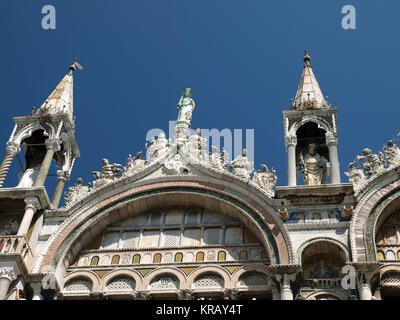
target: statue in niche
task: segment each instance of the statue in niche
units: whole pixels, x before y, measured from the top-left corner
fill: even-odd
[[[148,160],[142,158],[142,151],[138,152],[134,158],[133,158],[131,154],[130,153],[127,160],[127,164],[124,168],[123,176],[136,173],[142,169],[147,165],[148,161]]]
[[[197,160],[202,161],[203,161],[205,152],[206,144],[207,139],[201,137],[201,129],[198,128],[195,133],[194,135],[190,136],[189,140],[187,144],[187,149],[191,156]]]
[[[355,162],[353,162],[349,164],[349,171],[344,173],[349,177],[349,181],[353,184],[355,190],[356,189],[357,189],[367,181],[367,177],[365,175],[363,170],[359,168],[355,167]]]
[[[396,164],[400,163],[400,148],[395,144],[393,140],[389,140],[387,144],[383,146],[383,149],[385,157],[388,161],[389,162],[389,166],[392,166]]]
[[[186,87],[183,92],[183,94],[180,99],[178,103],[177,107],[179,111],[177,122],[182,122],[186,123],[190,125],[190,124],[192,117],[192,113],[195,107],[195,105],[194,100],[191,98],[193,90],[189,87]]]
[[[277,179],[276,172],[272,167],[271,172],[265,164],[261,164],[262,170],[263,171],[257,170],[257,171],[253,169],[253,175],[252,182],[269,193],[269,194],[273,195],[272,189],[276,186]]]
[[[316,151],[317,151],[317,145],[314,143],[310,143],[307,148],[307,153],[303,154],[299,152],[299,158],[300,166],[303,178],[305,185],[317,185],[326,184],[326,180],[328,171],[328,161],[324,157],[319,155]]]
[[[250,175],[252,171],[253,163],[248,161],[247,154],[247,150],[243,148],[242,153],[242,154],[238,156],[229,164],[228,169],[231,169],[233,173],[234,174],[240,177],[248,180],[250,179]]]
[[[355,162],[359,163],[359,161],[363,160],[364,162],[362,166],[365,171],[371,176],[381,172],[385,169],[386,163],[385,157],[384,156],[382,152],[379,152],[377,156],[377,154],[373,154],[371,150],[367,148],[366,148],[362,151],[363,155],[364,156],[356,156],[355,161]]]
[[[120,174],[122,171],[122,169],[117,167],[122,167],[122,165],[114,163],[115,164],[110,164],[108,159],[102,159],[103,166],[100,172],[96,171],[91,172],[96,180],[93,183],[93,188],[96,188],[100,186],[108,183],[118,178]]]
[[[146,157],[148,161],[152,161],[158,158],[166,151],[170,144],[169,140],[165,138],[165,133],[161,132],[156,140],[153,136],[151,139],[151,144],[149,147],[146,142],[146,145],[145,143],[146,151]]]
[[[89,183],[88,186],[83,186],[82,182],[82,178],[78,178],[74,186],[69,187],[69,190],[66,192],[64,197],[66,205],[70,205],[69,204],[79,200],[89,193],[91,185]]]

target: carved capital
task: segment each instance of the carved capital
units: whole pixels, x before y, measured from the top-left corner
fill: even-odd
[[[69,172],[61,170],[58,170],[57,173],[57,180],[59,181],[63,181],[65,182],[69,180],[70,179],[70,175]]]
[[[328,132],[325,134],[326,142],[326,143],[328,147],[332,146],[336,146],[337,148],[338,142],[337,144],[337,140],[335,136],[332,132]]]
[[[177,292],[179,300],[192,300],[194,298],[194,294],[193,290],[186,289],[182,289]]]
[[[0,264],[0,279],[3,278],[9,279],[10,281],[14,281],[17,277],[17,273],[14,267],[10,265],[5,265],[1,266]]]
[[[20,146],[11,141],[10,141],[6,143],[6,151],[7,155],[16,156],[20,151]]]
[[[49,149],[47,150],[52,149],[57,152],[60,151],[61,145],[61,141],[57,138],[50,138],[45,141],[46,148]]]
[[[285,221],[289,219],[289,213],[287,208],[285,208],[277,210],[279,211],[280,219],[281,217],[282,221]]]
[[[297,144],[297,136],[295,135],[288,134],[285,139],[285,146],[287,150],[290,146],[294,146],[294,148]]]
[[[41,208],[40,202],[38,198],[36,197],[27,197],[24,199],[25,205],[26,203],[25,209],[32,208],[35,212],[39,209]]]
[[[136,297],[137,300],[149,300],[151,297],[150,293],[147,291],[138,291]]]
[[[231,300],[237,300],[239,296],[240,293],[238,289],[224,289],[224,297],[229,298]]]

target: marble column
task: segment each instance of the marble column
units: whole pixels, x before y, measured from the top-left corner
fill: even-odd
[[[57,173],[57,184],[55,192],[52,199],[52,204],[54,208],[58,208],[59,203],[64,189],[65,184],[69,179],[69,173],[61,170],[58,170]]]
[[[280,298],[280,293],[278,289],[277,288],[273,288],[271,289],[272,295],[272,300],[280,300],[281,296]]]
[[[11,265],[5,265],[1,266],[0,264],[0,300],[4,300],[6,296],[10,286],[11,282],[15,280],[17,276],[17,275],[13,266]]]
[[[59,151],[61,146],[60,143],[59,139],[55,138],[48,138],[45,143],[47,150],[46,154],[41,166],[40,171],[36,180],[34,186],[44,186],[51,164],[52,159],[53,161],[54,153]]]
[[[291,282],[296,280],[295,279],[296,275],[295,273],[291,274],[285,274],[276,274],[275,277],[280,284],[280,299],[283,300],[293,300],[293,293],[291,287]]]
[[[32,300],[42,300],[44,299],[42,295],[41,296],[42,284],[41,282],[36,282],[34,283],[30,283],[31,286],[33,290],[33,296]]]
[[[287,165],[288,171],[288,186],[296,186],[297,182],[296,161],[296,153],[297,137],[294,135],[287,135],[286,139],[287,161],[288,161]]]
[[[326,135],[326,144],[328,145],[329,157],[329,161],[331,165],[331,172],[330,183],[333,184],[339,184],[341,183],[340,176],[340,170],[338,156],[337,145],[337,140],[332,132],[327,132]]]
[[[371,285],[371,280],[374,274],[375,273],[371,271],[367,271],[365,272],[360,272],[359,275],[358,283],[359,291],[359,296],[360,300],[371,300],[372,298]]]
[[[27,234],[33,218],[33,216],[37,210],[38,209],[40,208],[40,203],[37,197],[28,197],[24,199],[26,205],[25,210],[25,212],[21,223],[19,227],[17,235],[24,236]]]
[[[8,142],[6,146],[6,154],[0,167],[0,188],[1,188],[3,184],[11,164],[13,159],[17,155],[20,150],[19,146],[12,142]]]

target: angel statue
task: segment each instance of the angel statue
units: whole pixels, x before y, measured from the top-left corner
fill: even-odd
[[[272,190],[276,185],[277,180],[276,171],[272,168],[270,172],[268,168],[265,164],[261,164],[262,170],[263,171],[253,169],[253,175],[252,182],[259,187],[263,189],[273,196],[273,192]]]
[[[170,141],[168,140],[163,132],[161,132],[156,140],[153,136],[151,139],[151,144],[149,147],[146,142],[146,145],[145,143],[146,151],[146,157],[149,162],[155,160],[161,156],[167,149],[170,144]]]
[[[392,166],[396,164],[400,163],[400,148],[395,144],[393,140],[389,140],[387,144],[383,146],[383,150],[385,155],[385,157],[388,161],[389,162],[389,166]]]
[[[250,179],[251,170],[253,165],[253,163],[248,161],[247,154],[247,150],[243,148],[242,153],[242,154],[238,156],[229,164],[228,169],[231,169],[233,173],[234,174],[242,178],[246,179]]]
[[[127,176],[127,175],[136,173],[142,169],[148,164],[148,160],[142,158],[142,151],[138,152],[134,158],[133,158],[131,154],[130,153],[127,160],[127,164],[124,168],[123,176]]]
[[[386,165],[386,161],[384,156],[382,152],[379,152],[377,156],[377,154],[373,154],[371,150],[367,148],[366,148],[362,151],[363,155],[364,156],[356,156],[355,158],[355,162],[359,163],[359,161],[363,160],[364,162],[362,166],[365,171],[371,176],[376,174],[384,170]]]
[[[103,166],[100,172],[96,171],[91,172],[96,180],[93,183],[93,188],[96,188],[100,186],[110,182],[118,178],[120,173],[122,169],[117,167],[122,167],[122,165],[114,163],[115,164],[110,164],[108,159],[104,158],[106,159],[102,159]]]
[[[227,165],[228,161],[229,158],[227,153],[223,147],[222,149],[222,153],[220,153],[220,152],[216,146],[212,145],[211,148],[212,148],[212,152],[210,152],[208,157],[207,164],[213,168],[216,169],[222,170],[226,170],[225,167]]]
[[[364,172],[362,169],[355,167],[355,161],[349,164],[349,171],[344,173],[346,174],[345,175],[349,177],[349,181],[353,184],[355,190],[356,189],[357,189],[367,181],[367,177],[366,177]]]
[[[177,118],[177,123],[185,123],[190,125],[190,124],[192,117],[192,113],[195,107],[195,104],[193,99],[191,98],[193,90],[189,87],[185,87],[184,90],[183,94],[180,99],[178,103],[177,108],[179,109],[178,120]]]

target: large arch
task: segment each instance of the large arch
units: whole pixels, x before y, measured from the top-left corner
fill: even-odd
[[[395,210],[400,209],[400,180],[398,174],[400,171],[400,165],[397,165],[386,169],[383,172],[374,176],[355,193],[358,204],[354,210],[350,226],[351,245],[353,260],[357,262],[370,261],[377,261],[375,242],[375,237],[378,225]]]
[[[76,204],[71,209],[71,214],[56,233],[51,236],[36,262],[33,272],[39,272],[46,266],[50,265],[56,269],[56,278],[60,281],[63,277],[70,262],[89,241],[101,232],[106,226],[153,208],[168,205],[196,206],[208,208],[238,218],[254,233],[258,236],[268,255],[272,264],[284,263],[289,264],[293,262],[293,256],[288,234],[286,228],[273,209],[265,203],[249,198],[251,194],[243,195],[225,192],[227,188],[219,179],[218,184],[209,182],[211,179],[207,177],[170,177],[166,176],[136,182],[129,179],[122,179],[95,192]],[[260,192],[254,188],[255,194]],[[242,199],[247,197],[248,201]]]

